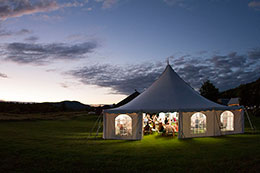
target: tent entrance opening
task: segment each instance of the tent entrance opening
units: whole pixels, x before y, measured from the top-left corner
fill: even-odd
[[[161,113],[153,114],[147,113],[143,113],[143,134],[146,135],[150,134],[157,133],[161,134],[165,136],[174,136],[176,132],[177,134],[178,132],[178,123],[179,113],[177,112],[159,112]]]

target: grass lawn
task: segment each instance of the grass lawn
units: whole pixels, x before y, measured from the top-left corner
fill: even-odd
[[[55,120],[13,121],[0,121],[0,172],[78,172],[95,171],[108,172],[123,171],[130,172],[134,171],[151,172],[156,172],[160,171],[169,172],[197,171],[204,172],[260,172],[260,132],[252,133],[246,127],[246,134],[232,135],[217,137],[210,137],[179,140],[175,137],[164,137],[157,135],[148,135],[141,141],[107,140],[102,140],[101,135],[96,139],[87,139],[90,130],[97,117],[95,116],[74,116],[70,119]],[[260,130],[260,118],[254,118],[253,121],[255,126]]]

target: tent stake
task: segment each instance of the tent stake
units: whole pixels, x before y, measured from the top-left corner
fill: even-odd
[[[247,116],[247,118],[249,122],[251,129],[254,130],[254,127],[253,126],[250,118],[246,108],[244,108],[245,112]]]

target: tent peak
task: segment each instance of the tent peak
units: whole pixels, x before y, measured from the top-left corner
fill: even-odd
[[[168,69],[174,71],[175,72],[170,64],[167,64],[166,69],[165,67],[165,71]]]
[[[167,58],[166,63],[167,61],[167,65],[169,65],[169,58]]]

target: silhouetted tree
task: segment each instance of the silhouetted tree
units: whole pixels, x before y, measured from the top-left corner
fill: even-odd
[[[219,90],[208,80],[205,82],[204,82],[199,91],[200,91],[200,94],[206,98],[212,101],[216,102],[219,96]]]

